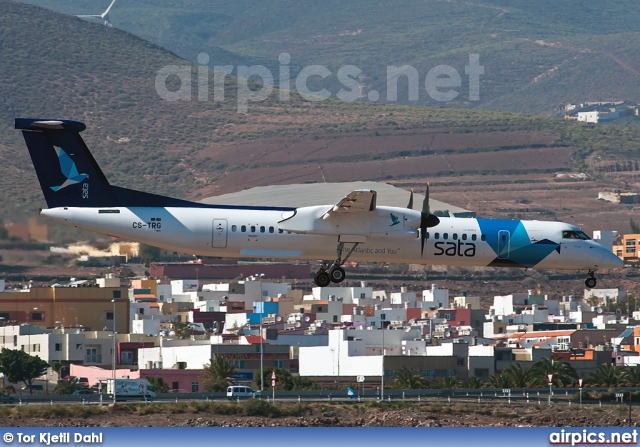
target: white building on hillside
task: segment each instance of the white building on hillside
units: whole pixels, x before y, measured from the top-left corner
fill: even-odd
[[[301,376],[356,376],[360,375],[369,376],[381,376],[383,369],[383,359],[382,352],[386,355],[407,355],[404,350],[412,348],[411,344],[402,346],[404,341],[410,342],[422,335],[418,328],[407,332],[403,330],[372,330],[329,330],[328,346],[314,347],[299,347],[299,372]]]
[[[435,308],[433,309],[445,308],[450,308],[449,295],[449,289],[439,289],[437,284],[432,284],[431,289],[423,290],[422,297],[422,308],[424,309]]]
[[[315,300],[324,301],[328,301],[330,296],[334,296],[337,301],[341,301],[345,304],[350,304],[354,303],[354,299],[367,300],[373,299],[373,289],[364,285],[360,287],[313,287],[311,295],[305,295],[303,299],[305,301],[311,301]]]

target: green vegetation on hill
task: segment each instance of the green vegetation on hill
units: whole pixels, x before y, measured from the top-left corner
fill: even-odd
[[[354,64],[363,70],[362,82],[366,90],[375,89],[386,99],[386,66],[412,64],[420,74],[420,104],[438,104],[427,96],[423,83],[427,72],[436,65],[449,64],[461,73],[464,87],[467,81],[463,71],[471,53],[478,53],[485,72],[481,79],[480,101],[467,103],[467,89],[449,106],[478,107],[536,114],[553,111],[560,103],[605,100],[627,100],[640,102],[640,49],[635,43],[640,37],[640,11],[631,0],[542,0],[533,2],[521,0],[442,1],[438,0],[331,0],[303,3],[284,0],[239,2],[231,0],[212,1],[198,0],[180,4],[166,0],[117,3],[110,15],[115,26],[161,45],[193,61],[201,51],[209,53],[212,63],[230,65],[261,63],[275,68],[281,51],[292,55],[292,74],[300,66],[315,64],[327,66],[335,73],[337,68],[346,64]],[[94,13],[107,7],[109,1],[77,0],[25,0],[33,3],[72,14]],[[335,93],[341,86],[334,77],[327,78],[327,86]],[[399,101],[407,101],[405,87],[400,85]]]
[[[305,102],[293,93],[290,102],[279,102],[277,90],[267,100],[249,105],[249,114],[237,114],[236,78],[226,77],[224,101],[196,101],[196,67],[193,71],[192,101],[164,101],[155,90],[156,73],[167,65],[185,66],[189,63],[166,50],[120,30],[10,0],[0,0],[0,88],[0,163],[2,167],[0,205],[4,209],[4,222],[23,220],[45,206],[26,148],[19,132],[13,130],[13,118],[20,116],[75,119],[84,121],[89,128],[83,135],[111,183],[123,186],[182,198],[195,197],[229,173],[246,172],[244,187],[254,186],[252,170],[264,166],[262,159],[272,145],[285,145],[289,142],[305,142],[357,135],[372,137],[410,131],[471,134],[479,132],[532,131],[551,136],[552,145],[576,148],[576,167],[580,168],[585,156],[592,151],[617,151],[640,150],[640,130],[628,127],[583,125],[559,120],[493,111],[341,102],[334,99],[316,103]],[[383,146],[375,156],[385,160],[410,156],[399,147]],[[251,152],[239,150],[222,161],[231,146],[254,142]],[[352,180],[369,180],[370,172],[351,173]],[[214,86],[212,69],[208,85]],[[312,155],[322,158],[321,150]]]

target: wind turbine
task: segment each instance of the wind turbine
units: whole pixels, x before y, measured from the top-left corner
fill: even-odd
[[[109,17],[108,15],[116,0],[112,0],[111,4],[109,6],[102,14],[96,15],[76,15],[76,17],[83,18],[95,18],[104,20],[104,24],[107,26],[112,27],[112,25],[110,21],[109,22]]]

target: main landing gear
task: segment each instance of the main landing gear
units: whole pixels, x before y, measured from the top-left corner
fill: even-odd
[[[585,286],[589,289],[596,287],[597,281],[595,277],[595,272],[591,270],[588,273],[589,277],[585,281]]]
[[[351,255],[359,244],[360,243],[355,243],[348,251],[344,259],[342,259],[342,254],[344,250],[344,243],[340,242],[337,247],[337,259],[330,264],[325,261],[321,267],[315,275],[314,282],[318,287],[327,287],[331,282],[340,283],[345,280],[346,274],[342,266]]]

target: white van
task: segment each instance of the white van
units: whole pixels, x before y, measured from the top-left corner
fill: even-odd
[[[255,391],[251,388],[246,386],[229,386],[227,389],[227,398],[232,399],[253,398],[261,396],[261,393]]]

